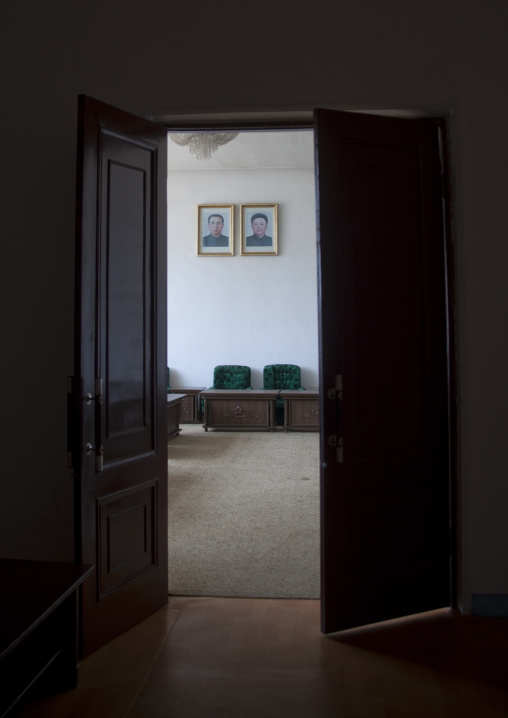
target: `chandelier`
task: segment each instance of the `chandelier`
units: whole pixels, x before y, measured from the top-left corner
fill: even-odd
[[[199,160],[203,160],[210,159],[211,155],[221,146],[228,143],[238,136],[239,132],[185,132],[171,133],[168,134],[172,141],[181,146],[188,146],[190,152],[194,154]]]

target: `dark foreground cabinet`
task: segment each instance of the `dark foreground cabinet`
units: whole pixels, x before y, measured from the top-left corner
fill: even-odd
[[[93,571],[93,567],[78,564],[0,559],[0,717],[4,716],[26,691],[31,686],[39,679],[56,690],[64,690],[77,687],[78,650],[78,590],[80,585]]]

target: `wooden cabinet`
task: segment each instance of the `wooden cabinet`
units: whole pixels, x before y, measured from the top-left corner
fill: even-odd
[[[205,387],[181,387],[172,389],[172,392],[186,395],[180,405],[180,423],[199,423],[202,419],[201,402],[199,394],[207,388]]]
[[[201,395],[204,399],[204,427],[206,432],[209,428],[227,428],[264,429],[275,430],[275,401],[279,393],[277,390],[211,390],[202,391]]]
[[[57,690],[66,690],[77,686],[78,646],[78,591],[80,584],[93,572],[93,567],[79,564],[0,559],[0,580],[2,588],[0,592],[0,716],[4,716],[33,683],[40,679]]]
[[[287,431],[291,430],[304,431],[319,431],[319,395],[317,389],[308,389],[301,391],[280,391],[280,398],[284,400],[284,429]]]
[[[184,394],[176,394],[172,393],[167,395],[167,427],[168,439],[178,435],[180,431],[181,406],[186,397]]]

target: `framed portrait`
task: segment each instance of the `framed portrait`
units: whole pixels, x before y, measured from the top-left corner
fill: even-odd
[[[278,241],[277,204],[241,204],[241,221],[242,225],[241,236],[241,254],[246,256],[249,255],[278,255]]]
[[[198,236],[197,240],[198,252],[198,256],[233,256],[234,250],[234,205],[210,205],[198,204]]]

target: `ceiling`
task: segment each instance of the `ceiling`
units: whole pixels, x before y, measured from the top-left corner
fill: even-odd
[[[190,152],[188,146],[181,146],[172,141],[170,134],[168,141],[168,171],[193,170],[221,170],[283,168],[310,169],[314,168],[314,134],[312,129],[298,129],[300,130],[262,131],[240,131],[237,137],[227,144],[220,146],[210,159],[200,160]]]

